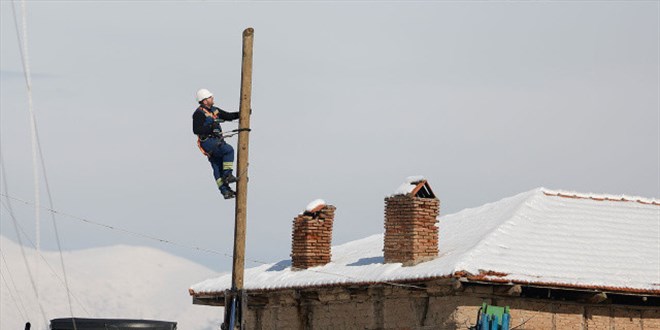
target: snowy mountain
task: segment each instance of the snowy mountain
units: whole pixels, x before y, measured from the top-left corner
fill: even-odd
[[[214,271],[185,259],[152,248],[133,246],[114,246],[63,253],[71,292],[74,315],[80,317],[153,319],[178,322],[178,329],[217,329],[224,309],[193,305],[187,290],[190,284],[213,275]],[[26,319],[32,323],[34,329],[47,329],[43,314],[48,319],[71,316],[60,265],[59,252],[41,252],[45,260],[40,259],[38,279],[40,290],[38,300],[30,283],[30,279],[18,244],[0,235],[0,248],[2,252],[0,291],[0,329],[23,329]],[[24,249],[35,280],[37,275],[35,269],[35,249]],[[42,314],[37,301],[41,302]]]

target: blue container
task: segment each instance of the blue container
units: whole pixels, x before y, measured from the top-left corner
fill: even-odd
[[[510,326],[510,314],[506,313],[507,314],[503,314],[502,321],[502,325],[501,330],[509,330]]]
[[[490,326],[490,330],[499,330],[499,319],[497,315],[492,315],[491,323]]]

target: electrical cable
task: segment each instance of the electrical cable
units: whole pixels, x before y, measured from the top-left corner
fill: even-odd
[[[90,224],[112,230],[118,231],[135,236],[155,241],[162,243],[190,249],[213,254],[222,255],[229,257],[234,257],[230,254],[221,252],[210,249],[187,245],[179,243],[166,239],[160,238],[153,236],[131,231],[126,229],[101,223],[52,209],[41,207],[50,212],[61,215],[65,217],[81,221],[85,223]],[[33,203],[0,193],[0,195],[8,199],[11,199],[29,206],[34,206]]]
[[[73,324],[74,330],[77,330],[75,318],[73,311],[73,307],[71,299],[71,292],[69,287],[68,278],[64,261],[61,242],[56,220],[54,212],[50,212],[52,222],[59,254],[60,263],[62,270],[64,280],[65,290],[66,288],[68,302]],[[36,122],[35,125],[35,134],[37,138],[37,147],[42,168],[45,186],[49,204],[49,207],[53,210],[54,206],[45,164],[45,159],[43,155],[39,137],[38,134],[38,130],[36,130]]]
[[[19,30],[18,21],[14,1],[15,0],[11,0],[12,10],[17,36],[25,81],[27,90],[28,102],[28,109],[30,122],[32,151],[33,175],[33,181],[36,207],[35,210],[35,227],[37,247],[37,251],[40,252],[40,244],[41,240],[40,235],[40,207],[40,192],[37,160],[36,133],[35,118],[33,106],[32,88],[29,61],[27,43],[26,8],[25,1],[21,1],[22,9],[22,15],[21,30]],[[39,299],[39,263],[37,258],[35,261],[35,282],[37,299]]]
[[[534,314],[536,315],[533,315],[519,324],[515,326],[510,328],[510,330],[512,330],[516,329],[520,327],[538,315],[539,314]],[[545,310],[545,308],[549,306],[553,302],[549,302],[540,309],[535,312],[539,313]]]
[[[220,252],[215,250],[188,245],[170,240],[140,233],[90,220],[82,217],[76,216],[56,210],[43,207],[45,209],[50,212],[59,214],[64,217],[73,219],[97,226],[112,230],[118,231],[135,236],[155,241],[166,244],[213,254],[224,256],[229,258],[233,258],[232,254]],[[427,289],[423,287],[414,285],[385,281],[374,282],[393,286],[410,288],[414,289],[425,290]],[[359,281],[360,279],[346,275],[316,270],[307,269],[307,271],[323,274],[346,278],[352,280]],[[30,202],[0,193],[0,196],[22,203],[29,206],[33,206],[34,204]],[[252,263],[260,265],[270,265],[273,263],[247,258],[245,260]],[[291,269],[298,269],[298,268],[291,266]]]
[[[44,158],[39,138],[35,115],[33,105],[32,88],[27,41],[27,21],[26,14],[27,12],[25,0],[22,0],[22,40],[19,36],[18,40],[22,47],[21,55],[28,94],[28,105],[30,117],[32,137],[33,169],[35,184],[35,199],[36,203],[35,212],[36,229],[37,237],[37,251],[40,255],[40,216],[39,211],[40,207],[40,196],[37,159],[37,153],[41,163],[50,208],[53,209],[53,200],[49,185]],[[55,216],[52,212],[51,217],[53,225],[60,257],[60,261],[67,293],[67,298],[72,319],[74,330],[77,330],[71,299],[67,274],[62,251],[61,242]],[[12,1],[15,25],[18,26],[14,2]],[[37,261],[37,295],[38,297],[38,286],[39,264]]]
[[[24,322],[25,321],[26,323],[28,320],[24,311],[21,310],[19,305],[16,300],[16,299],[12,293],[8,283],[7,282],[4,275],[0,271],[0,276],[2,280],[6,287],[7,285],[7,290],[9,294],[15,305],[15,306]],[[18,295],[18,292],[15,293]]]
[[[18,224],[14,215],[13,210],[9,201],[7,201],[7,209],[13,222],[17,238],[21,252],[22,258],[24,262],[33,291],[35,294],[38,306],[43,318],[44,324],[49,324],[45,313],[43,307],[39,298],[38,291],[33,275],[28,263],[21,237]],[[7,181],[5,175],[4,158],[2,157],[1,148],[0,151],[0,181],[2,181],[3,187],[6,193],[7,191]]]
[[[15,298],[11,291],[12,289],[6,281],[5,277],[0,270],[0,276],[2,276],[3,281],[7,287],[9,293],[11,298],[14,302],[18,311],[21,315],[21,317],[25,322],[29,321],[27,317],[27,311],[20,297],[19,291],[15,283],[7,262],[1,249],[0,250],[0,255],[2,258],[3,264],[5,265],[6,271],[12,284],[14,292],[16,292],[17,298]]]
[[[57,279],[64,289],[66,288],[64,281],[59,275],[52,265],[48,261],[43,254],[39,254],[40,257],[49,269],[53,276]],[[70,290],[70,293],[87,316],[91,316],[91,315],[79,298]],[[17,221],[18,228],[30,245],[36,250],[35,244],[30,240],[28,235],[23,228]],[[4,210],[8,212],[8,208],[3,201],[0,201],[0,205],[2,206]],[[10,218],[14,215],[10,214]]]
[[[251,132],[251,128],[237,128],[239,129],[234,129],[220,134],[220,137],[225,138],[232,137],[238,134],[243,131]]]

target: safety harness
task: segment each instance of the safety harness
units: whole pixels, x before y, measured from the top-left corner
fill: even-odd
[[[230,137],[235,135],[242,131],[251,131],[251,129],[249,128],[238,128],[240,129],[235,129],[230,131],[226,133],[221,133],[220,136],[215,136],[222,139],[226,137]],[[217,111],[212,112],[202,106],[198,107],[201,108],[204,112],[207,117],[212,117],[215,121],[218,117],[219,112]],[[202,140],[200,136],[198,135],[197,145],[201,152],[207,157],[211,156],[202,148],[201,144]]]
[[[202,109],[206,116],[206,117],[210,117],[214,119],[214,120],[217,119],[218,115],[218,112],[216,111],[212,112],[202,106],[200,106],[199,109]],[[201,152],[207,157],[211,156],[202,148],[201,143],[201,138],[199,134],[198,136],[197,145]]]

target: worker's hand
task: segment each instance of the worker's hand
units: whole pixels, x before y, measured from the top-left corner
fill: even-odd
[[[216,129],[213,129],[213,135],[217,136],[221,136],[222,135],[222,131],[218,128],[214,128]]]

